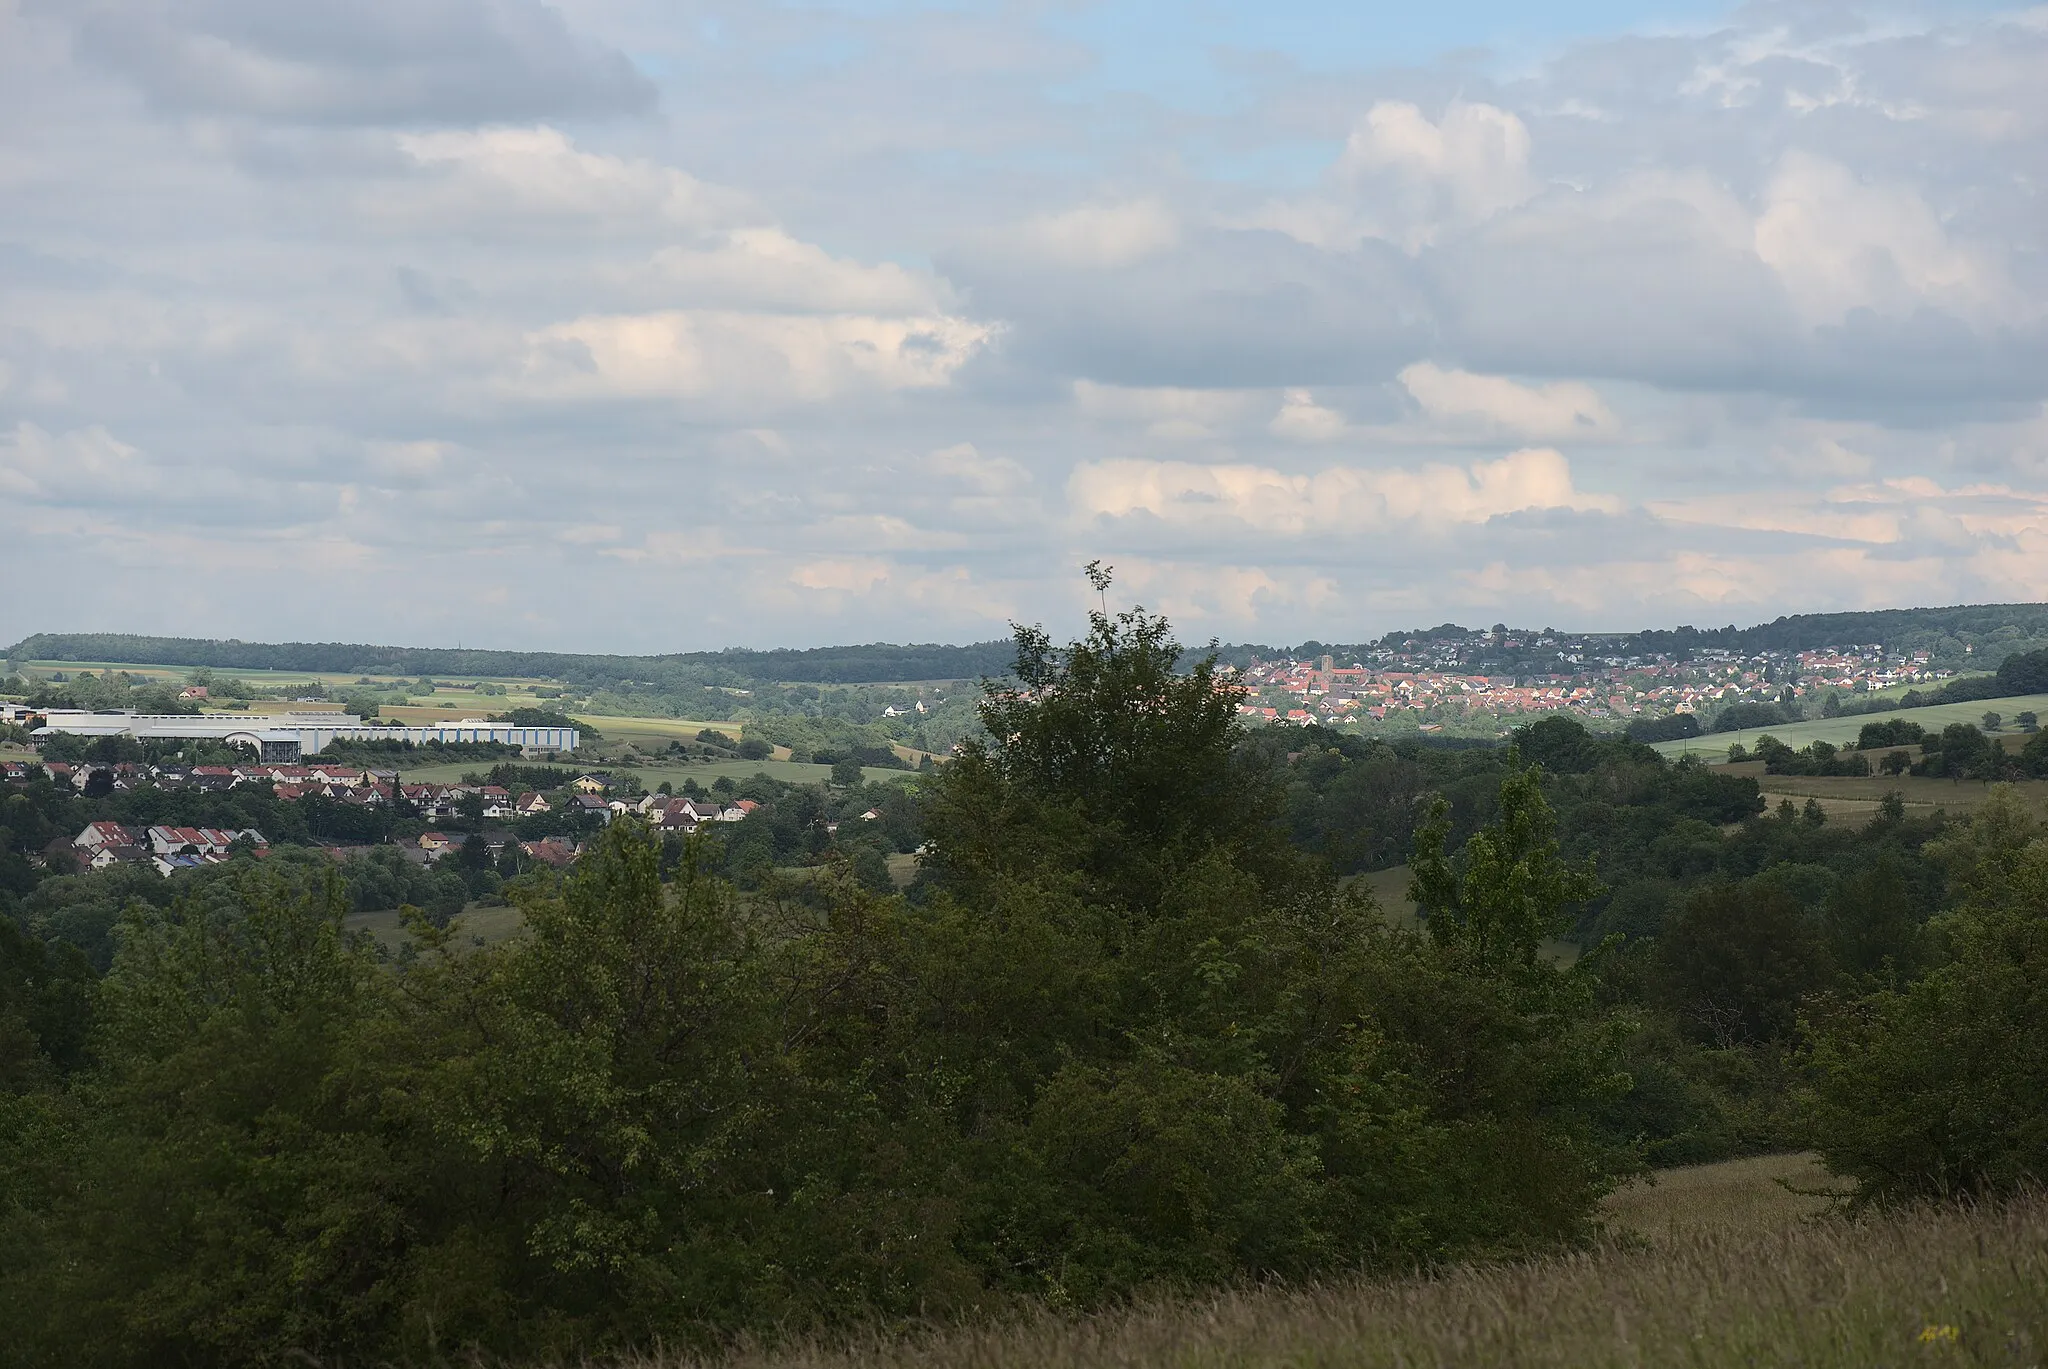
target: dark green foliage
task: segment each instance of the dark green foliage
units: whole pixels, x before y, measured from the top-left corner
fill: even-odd
[[[2048,692],[2048,648],[2007,657],[1998,667],[1995,677],[2000,687],[2000,695],[2015,696]]]
[[[1812,1131],[1829,1167],[1858,1179],[1867,1198],[2000,1193],[2039,1183],[2048,1175],[2048,894],[2048,858],[2032,815],[2011,794],[1996,792],[1968,826],[1934,848],[1963,896],[1958,908],[1935,920],[1927,930],[1941,948],[1941,962],[1922,977],[1882,987],[1864,998],[1832,1003],[1814,1013]]]
[[[1860,750],[1843,753],[1826,741],[1816,740],[1797,752],[1767,735],[1758,739],[1756,754],[1766,762],[1766,773],[1817,776],[1867,776],[1872,772],[1869,760]]]
[[[1926,736],[1925,729],[1915,722],[1900,718],[1891,718],[1881,722],[1867,723],[1861,727],[1855,749],[1861,751],[1916,745]]]
[[[1638,742],[1596,738],[1574,719],[1557,713],[1515,730],[1512,736],[1514,746],[1524,758],[1553,774],[1584,774],[1603,764],[1626,759],[1640,761],[1651,753]]]
[[[1625,730],[1629,740],[1645,744],[1691,738],[1701,735],[1702,731],[1697,717],[1691,713],[1676,713],[1660,718],[1640,718],[1631,721]]]
[[[2003,751],[1972,724],[1957,723],[1946,726],[1938,737],[1929,735],[1922,742],[1923,759],[1914,769],[1914,773],[1956,779],[1974,778],[1987,780],[1998,778],[2005,768],[2006,757]]]
[[[585,720],[571,718],[557,710],[526,706],[514,708],[503,714],[494,716],[512,725],[526,727],[579,728],[580,740],[588,742],[602,741],[602,732]]]
[[[1781,885],[1762,878],[1738,884],[1713,884],[1698,890],[1666,923],[1656,945],[1658,990],[1687,1033],[1704,1044],[1723,1047],[1789,1040],[1801,1000],[1831,981],[1831,964],[1825,937],[1817,915]]]

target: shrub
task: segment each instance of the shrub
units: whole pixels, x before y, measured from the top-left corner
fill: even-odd
[[[1965,896],[1960,906],[1930,924],[1931,935],[1947,950],[1942,963],[1921,978],[1815,1014],[1811,1119],[1816,1144],[1832,1170],[1858,1179],[1866,1199],[2012,1192],[2048,1176],[2048,956],[2048,854],[2033,816],[2010,789],[1999,786],[1966,829],[1931,847]]]

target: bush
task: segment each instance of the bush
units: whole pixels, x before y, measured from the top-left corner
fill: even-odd
[[[1626,734],[1630,741],[1650,743],[1685,739],[1702,735],[1697,717],[1690,713],[1676,713],[1666,717],[1635,719],[1628,724]]]
[[[1929,925],[1935,941],[1947,949],[1942,963],[1919,979],[1815,1014],[1813,1135],[1830,1169],[1859,1179],[1865,1199],[2009,1193],[2040,1182],[2048,1173],[2048,958],[2048,855],[2029,809],[2008,789],[1999,787],[1965,830],[1931,847],[1965,896],[1959,907]]]
[[[1860,729],[1855,749],[1862,751],[1917,745],[1926,736],[1925,729],[1917,723],[1905,719],[1893,718],[1878,722],[1866,723]]]
[[[744,739],[738,744],[737,753],[742,760],[764,760],[772,756],[773,748],[769,742],[759,738],[749,737]]]

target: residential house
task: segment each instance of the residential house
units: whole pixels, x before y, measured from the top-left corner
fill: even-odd
[[[613,815],[610,805],[601,797],[588,793],[577,793],[569,799],[567,811],[572,813],[589,816],[596,816],[608,823]]]
[[[148,829],[146,837],[151,849],[158,855],[189,853],[226,856],[235,841],[246,837],[257,846],[267,846],[266,839],[254,829],[245,829],[239,832],[208,828],[154,826]]]
[[[581,776],[571,782],[571,787],[581,794],[595,795],[607,792],[612,784],[611,776],[593,773]]]
[[[538,793],[529,791],[518,796],[513,805],[515,814],[519,816],[530,816],[552,812],[552,807],[546,799]]]
[[[429,831],[422,834],[418,839],[419,848],[431,855],[439,855],[453,848],[456,843],[452,836],[436,831]]]
[[[502,819],[514,816],[513,799],[509,791],[500,786],[486,785],[480,791],[484,801],[483,816],[487,819]]]
[[[119,824],[111,821],[96,821],[89,824],[73,841],[73,846],[85,852],[95,852],[104,847],[113,846],[134,846],[139,844],[138,837]]]
[[[232,766],[193,766],[186,774],[186,786],[208,792],[225,792],[241,782],[241,777]]]
[[[540,841],[520,842],[520,849],[529,859],[559,869],[574,863],[579,853],[578,849],[558,838],[550,837]]]

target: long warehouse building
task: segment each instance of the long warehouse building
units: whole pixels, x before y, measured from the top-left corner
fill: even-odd
[[[432,742],[492,742],[521,747],[526,753],[574,752],[580,744],[580,731],[575,727],[523,726],[472,718],[422,726],[370,725],[358,716],[331,712],[296,712],[267,715],[155,715],[77,710],[48,710],[36,734],[48,732],[90,736],[124,736],[152,740],[202,740],[254,747],[264,761],[285,762],[320,753],[336,739],[403,740],[417,745]]]

